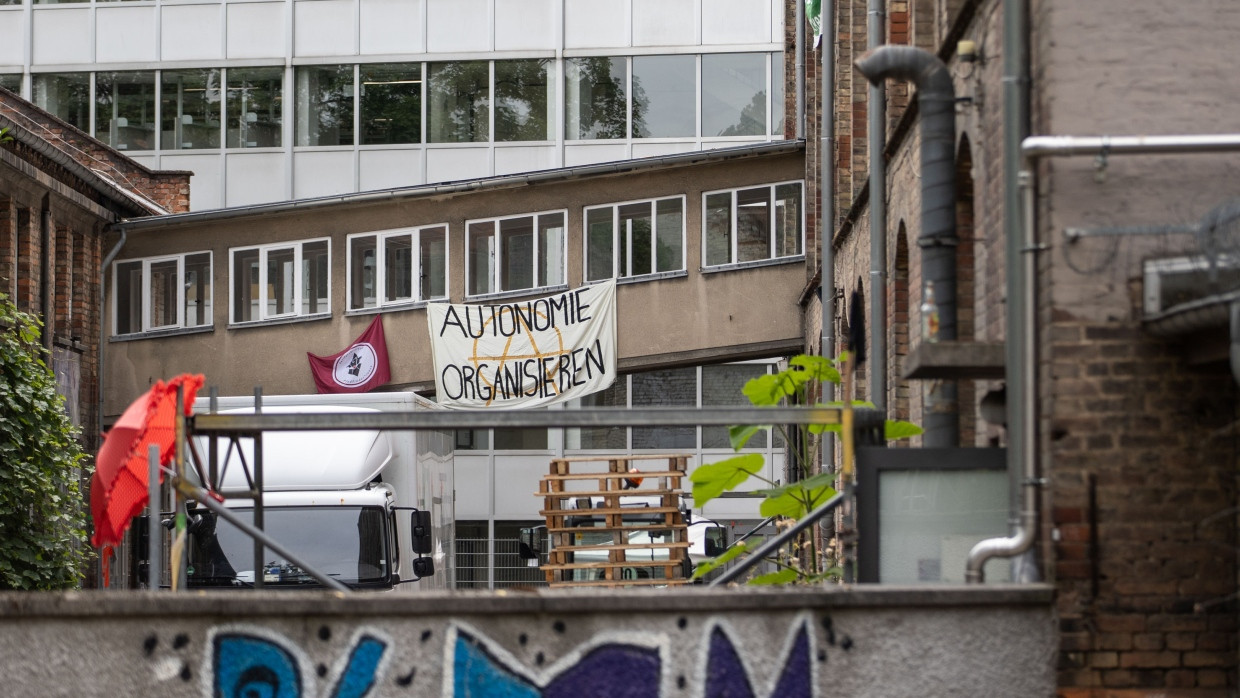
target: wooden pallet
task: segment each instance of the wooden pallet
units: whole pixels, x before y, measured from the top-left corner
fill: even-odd
[[[547,563],[541,566],[550,587],[612,587],[686,584],[684,569],[689,547],[687,528],[680,509],[681,483],[686,474],[688,454],[660,454],[563,458],[551,460],[549,474],[540,480],[538,495],[545,502],[542,511],[552,544]],[[577,554],[590,551],[606,554],[606,560],[576,561]],[[631,543],[629,535],[642,530],[651,533],[650,542]],[[631,467],[641,472],[630,473]]]

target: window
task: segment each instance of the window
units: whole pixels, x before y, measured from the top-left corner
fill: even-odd
[[[174,256],[120,261],[113,266],[114,310],[114,334],[121,335],[163,330],[208,326],[212,324],[211,255],[208,251]]]
[[[705,267],[798,256],[802,254],[803,236],[802,186],[799,181],[737,190],[707,193],[704,198],[703,253]]]
[[[637,56],[632,59],[633,71],[632,98],[633,102],[632,137],[637,138],[690,137],[696,136],[696,108],[697,58],[692,55],[672,55],[668,56]]]
[[[684,196],[587,208],[585,212],[586,281],[593,281],[610,278],[625,278],[684,269]]]
[[[702,135],[707,136],[761,136],[767,134],[767,54],[759,53],[740,54],[707,54],[702,56]]]
[[[153,150],[155,146],[155,73],[151,71],[135,72],[101,72],[95,74],[95,133],[97,138],[119,150]]]
[[[279,67],[229,69],[226,71],[227,89],[226,113],[228,118],[227,148],[278,147],[282,145],[282,98],[284,69]]]
[[[550,287],[563,285],[565,277],[565,212],[561,211],[491,220],[471,221],[467,222],[467,296]]]
[[[447,226],[433,226],[424,228],[351,235],[348,246],[349,264],[349,310],[383,307],[447,297]]]
[[[566,84],[565,111],[565,139],[570,140],[607,139],[622,139],[628,137],[628,62],[626,58],[592,57],[588,58],[571,58],[565,60]]]
[[[18,95],[21,95],[22,89],[22,83],[23,75],[20,73],[4,73],[0,75],[0,86]]]
[[[242,323],[320,315],[330,313],[330,275],[329,240],[318,240],[231,250],[231,323]]]
[[[435,143],[454,143],[487,142],[490,138],[490,101],[489,84],[490,62],[486,61],[463,62],[430,64],[428,70],[428,141]]]
[[[220,88],[221,82],[219,69],[195,69],[190,70],[162,71],[160,80],[161,100],[161,149],[168,150],[218,148],[220,144]]]
[[[360,107],[361,116],[362,144],[421,143],[421,90],[422,84],[420,64],[375,64],[361,66]]]
[[[314,66],[298,67],[295,72],[296,116],[296,145],[301,146],[333,146],[354,144],[354,66],[349,65],[333,66]]]
[[[495,61],[495,138],[496,142],[521,141],[544,141],[554,139],[553,122],[548,115],[554,113],[554,90],[548,88],[553,83],[550,61],[546,59]]]
[[[32,76],[33,101],[40,107],[85,132],[90,132],[90,73],[36,74]]]

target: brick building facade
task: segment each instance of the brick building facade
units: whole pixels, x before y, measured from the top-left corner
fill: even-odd
[[[102,265],[110,250],[106,240],[108,225],[126,217],[148,216],[189,210],[189,173],[150,170],[6,90],[0,89],[0,124],[11,138],[0,145],[0,291],[14,300],[19,309],[40,317],[44,327],[44,339],[68,410],[87,451],[95,450],[102,425],[98,418],[99,353]]]
[[[1235,194],[1235,154],[1109,156],[1104,151],[1087,157],[1045,157],[1036,167],[1035,394],[1034,460],[1042,483],[1035,551],[1041,576],[1057,588],[1061,696],[1235,696],[1237,682],[1237,477],[1240,455],[1240,390],[1226,359],[1226,323],[1209,322],[1185,332],[1163,331],[1145,303],[1151,260],[1201,258],[1197,238],[1168,231],[1193,225]],[[1006,340],[1005,297],[1003,31],[1005,5],[1025,7],[1030,134],[1068,137],[1240,133],[1235,103],[1240,94],[1222,49],[1240,28],[1240,9],[1225,0],[1177,6],[1152,0],[1077,2],[1073,0],[884,0],[886,41],[920,47],[940,57],[951,74],[956,94],[956,189],[959,338],[965,342],[1000,344]],[[903,379],[902,366],[920,342],[920,121],[912,84],[887,81],[886,289],[872,289],[870,270],[870,210],[876,197],[868,188],[867,83],[852,65],[866,50],[867,0],[833,0],[834,25],[827,30],[836,59],[833,245],[837,299],[885,293],[888,372],[886,403],[892,416],[921,421],[926,381]],[[985,420],[979,403],[1004,381],[981,377],[957,382],[961,446],[1006,446],[1006,428]],[[806,192],[817,191],[819,176],[820,53],[807,40]],[[1066,228],[1149,227],[1148,234],[1067,238]],[[817,347],[820,305],[806,293],[807,348]],[[961,39],[973,42],[978,60],[962,60],[956,49]],[[838,302],[835,338],[845,337],[846,303]],[[1200,296],[1233,292],[1235,287],[1193,289]],[[808,268],[810,288],[819,278],[816,260]],[[815,222],[822,215],[811,193],[809,208]]]

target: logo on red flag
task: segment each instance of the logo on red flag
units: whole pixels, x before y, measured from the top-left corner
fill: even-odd
[[[318,393],[367,392],[390,381],[389,363],[381,316],[376,316],[371,324],[355,342],[342,352],[324,357],[306,352]]]

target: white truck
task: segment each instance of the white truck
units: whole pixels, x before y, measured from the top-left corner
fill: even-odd
[[[429,430],[342,430],[338,431],[269,431],[262,434],[262,530],[306,565],[351,588],[376,590],[454,587],[453,432]],[[267,547],[256,571],[253,539],[205,507],[190,505],[187,583],[190,588],[251,587],[258,578],[265,588],[321,588],[322,583]],[[267,414],[358,413],[441,409],[433,403],[412,393],[368,393],[360,394],[264,396],[260,410]],[[252,525],[255,511],[250,481],[255,475],[253,439],[216,437],[219,491],[228,510]],[[218,397],[217,410],[224,414],[253,413],[253,397]],[[210,438],[198,435],[194,445],[208,473]],[[195,414],[209,413],[209,398],[200,398],[194,403]]]

